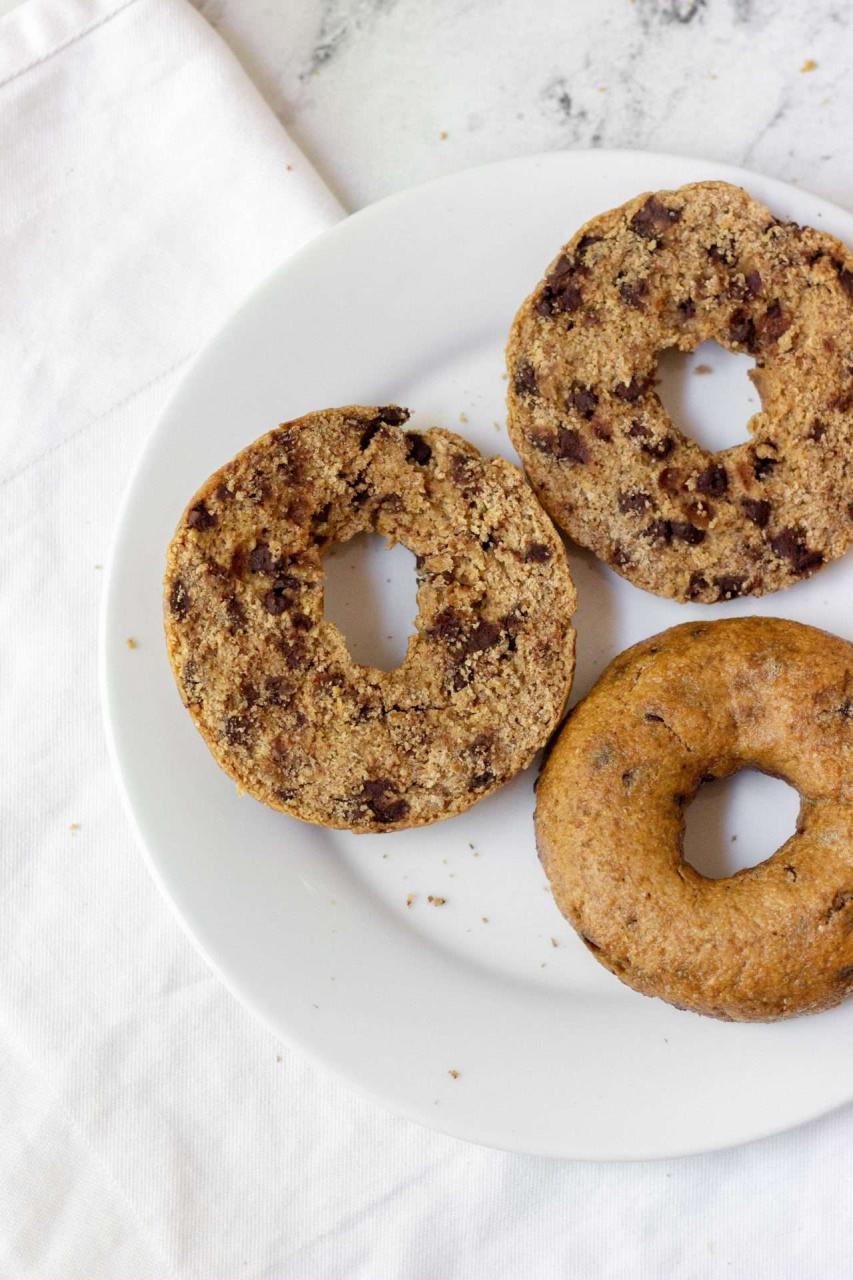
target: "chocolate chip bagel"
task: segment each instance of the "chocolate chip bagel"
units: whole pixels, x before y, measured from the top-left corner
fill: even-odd
[[[632,647],[615,660],[566,723],[541,774],[537,791],[536,828],[539,852],[558,905],[597,960],[634,989],[696,1012],[728,1020],[773,1020],[826,1009],[853,992],[853,644],[810,627],[775,618],[746,618],[681,625]],[[704,879],[682,856],[684,809],[704,781],[729,775],[747,765],[787,780],[802,796],[796,833],[766,861],[721,880]]]
[[[263,436],[209,479],[192,499],[169,547],[165,587],[166,630],[169,655],[184,702],[218,763],[246,791],[275,808],[313,823],[366,833],[426,824],[459,813],[500,786],[531,761],[562,715],[573,674],[575,594],[561,540],[517,469],[502,459],[487,460],[465,439],[445,431],[405,432],[407,409],[350,407],[310,414]],[[417,557],[419,612],[402,666],[387,672],[354,663],[339,628],[323,617],[324,550],[367,529],[404,543]]]
[[[719,182],[705,182],[638,197],[588,223],[570,240],[515,318],[507,348],[509,430],[532,485],[557,524],[635,585],[662,596],[707,602],[772,592],[809,576],[845,552],[853,539],[853,254],[827,233],[778,219],[740,188]],[[658,355],[668,347],[688,351],[711,337],[730,350],[755,356],[754,378],[763,408],[749,420],[750,442],[713,454],[685,436],[667,415],[654,389]]]

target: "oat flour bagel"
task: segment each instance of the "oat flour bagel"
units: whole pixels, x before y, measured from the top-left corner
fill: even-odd
[[[853,539],[853,254],[827,233],[778,220],[740,188],[714,181],[639,197],[590,221],[570,240],[515,319],[508,346],[510,434],[539,498],[558,524],[635,585],[663,596],[708,602],[768,593],[790,585],[843,554]],[[682,434],[669,418],[654,389],[658,353],[670,347],[688,351],[711,337],[730,350],[754,355],[762,409],[749,420],[750,441],[712,454]]]
[[[518,470],[503,459],[486,460],[464,438],[439,429],[418,433],[401,430],[409,411],[390,405],[383,409],[352,407],[312,414],[266,434],[210,478],[190,502],[169,549],[165,588],[166,631],[170,658],[183,699],[215,758],[243,789],[273,807],[314,823],[368,832],[420,825],[458,813],[494,790],[528,764],[559,721],[569,692],[574,664],[574,591],[561,541]],[[417,557],[419,614],[403,665],[390,673],[354,663],[339,628],[323,618],[323,549],[370,529],[405,544]]]
[[[620,654],[569,718],[540,776],[535,823],[539,852],[558,904],[597,959],[630,986],[684,1008],[725,1019],[770,1020],[825,1009],[853,992],[853,644],[815,629],[772,617],[681,624]],[[682,860],[683,810],[705,779],[725,776],[747,765],[786,779],[802,796],[796,834],[765,862],[724,879],[706,879]]]

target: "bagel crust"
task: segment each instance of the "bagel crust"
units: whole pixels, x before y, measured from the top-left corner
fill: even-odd
[[[541,773],[537,790],[536,828],[539,853],[557,903],[597,960],[634,989],[685,1009],[727,1020],[767,1021],[830,1008],[853,992],[853,644],[816,629],[777,618],[747,618],[683,624],[632,647],[612,662],[588,696],[572,712]],[[801,794],[797,832],[767,860],[724,879],[705,879],[683,859],[684,809],[704,781],[727,776],[747,766],[784,779]]]
[[[633,584],[660,596],[711,603],[739,596],[759,596],[789,586],[844,554],[853,539],[853,254],[827,233],[780,220],[740,188],[722,182],[704,182],[637,198],[590,221],[569,241],[515,318],[507,347],[509,432],[539,498],[557,524]],[[689,352],[708,339],[756,359],[751,375],[761,398],[761,409],[748,422],[749,441],[720,452],[708,452],[673,424],[654,389],[658,357],[667,347]]]
[[[262,436],[207,481],[189,503],[169,548],[165,585],[165,618],[169,656],[183,700],[218,763],[247,793],[293,816],[328,827],[373,833],[421,825],[462,812],[529,764],[562,716],[573,676],[575,594],[562,542],[517,468],[502,459],[485,459],[469,442],[447,431],[405,432],[408,410],[392,407],[348,407],[310,414]],[[405,544],[417,558],[419,612],[403,663],[386,672],[353,662],[339,628],[324,618],[324,550],[368,529]]]

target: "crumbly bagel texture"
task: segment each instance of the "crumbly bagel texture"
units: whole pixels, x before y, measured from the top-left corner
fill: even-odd
[[[712,602],[772,592],[797,582],[845,553],[853,537],[853,254],[826,232],[779,220],[742,189],[722,182],[704,182],[639,197],[590,221],[570,240],[516,316],[507,346],[509,431],[536,493],[557,524],[631,582],[645,590],[676,599]],[[658,355],[669,347],[689,351],[708,338],[756,360],[752,376],[763,406],[749,421],[749,442],[710,454],[673,424],[654,389]]]
[[[409,411],[395,406],[352,406],[310,414],[264,435],[209,479],[191,499],[169,548],[165,584],[165,618],[169,657],[184,703],[217,761],[243,790],[286,813],[317,824],[363,832],[386,831],[428,823],[463,811],[527,766],[562,717],[573,675],[575,593],[561,540],[517,468],[502,459],[486,459],[466,440],[445,430],[403,431]],[[405,544],[417,557],[419,612],[404,662],[386,672],[353,662],[340,629],[323,617],[324,550],[368,529]]]

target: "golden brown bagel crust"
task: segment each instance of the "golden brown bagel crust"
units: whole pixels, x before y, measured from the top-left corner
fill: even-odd
[[[507,347],[509,430],[536,493],[557,524],[635,585],[664,596],[708,602],[775,591],[807,576],[847,551],[853,530],[853,253],[823,231],[780,220],[736,185],[709,181],[636,198],[584,225],[568,243],[515,318]],[[750,441],[712,454],[684,435],[670,419],[654,389],[658,354],[669,347],[689,351],[710,337],[735,352],[752,354],[762,407],[749,421]]]
[[[579,932],[596,959],[636,990],[690,1010],[724,1019],[765,1021],[828,1008],[853,992],[853,644],[816,629],[773,617],[681,624],[620,654],[568,719],[544,767],[537,790],[536,827],[539,852],[559,908]],[[723,777],[747,765],[786,780],[801,793],[797,832],[766,861],[721,880],[706,879],[682,859],[683,809],[707,777]]]

